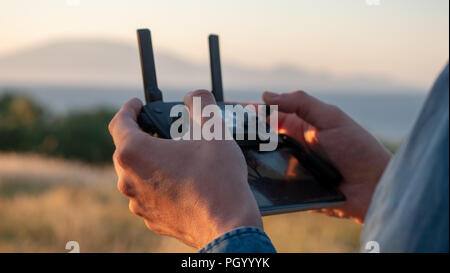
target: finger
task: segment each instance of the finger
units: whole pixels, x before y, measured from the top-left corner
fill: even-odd
[[[296,91],[291,93],[278,94],[270,92],[265,92],[263,95],[263,100],[268,104],[279,106],[279,111],[289,113],[296,113],[301,118],[318,129],[328,129],[338,127],[345,120],[345,114],[335,106],[327,104],[312,96],[303,91]]]
[[[278,112],[279,118],[279,128],[278,133],[287,135],[295,139],[303,145],[303,146],[307,144],[305,140],[304,134],[305,130],[309,125],[304,121],[298,117],[295,113],[288,113]]]
[[[117,155],[117,151],[116,151],[113,156],[113,163],[118,179],[117,187],[119,191],[120,192],[126,196],[130,198],[132,198],[136,196],[136,187],[134,183],[134,182],[129,179],[126,179],[127,176],[125,171],[121,165],[118,161]]]
[[[150,170],[164,152],[165,147],[167,146],[163,139],[153,137],[141,131],[137,122],[137,117],[141,110],[142,104],[139,99],[133,99],[124,104],[109,124],[109,129],[116,147],[113,157],[114,165],[119,176],[123,170],[132,170],[138,173]]]
[[[188,107],[191,117],[193,121],[201,125],[205,123],[209,118],[202,118],[202,112],[205,107],[209,105],[216,105],[216,102],[211,92],[204,90],[197,90],[187,94],[184,98],[184,104]],[[198,101],[201,105],[196,105]]]
[[[113,118],[109,124],[109,130],[115,144],[117,145],[124,137],[135,134],[143,134],[139,127],[137,123],[137,118],[142,108],[142,103],[138,98],[134,98],[123,105],[116,115]]]

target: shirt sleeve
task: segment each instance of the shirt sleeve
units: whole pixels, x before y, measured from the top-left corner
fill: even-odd
[[[262,229],[255,227],[250,227],[241,227],[230,231],[218,237],[210,242],[199,251],[199,253],[275,253],[276,251],[270,239]]]
[[[441,252],[448,253],[449,249],[449,66],[447,65],[435,83],[425,103],[412,131],[403,142],[386,169],[375,191],[366,217],[361,239],[361,251],[366,252]]]

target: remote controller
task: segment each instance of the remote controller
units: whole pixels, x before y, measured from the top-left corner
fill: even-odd
[[[278,146],[276,150],[271,152],[258,152],[258,144],[262,142],[258,137],[254,140],[236,140],[234,128],[229,128],[231,133],[242,150],[246,159],[249,172],[249,183],[263,215],[318,208],[334,205],[342,202],[346,199],[336,188],[342,177],[335,168],[293,139],[286,135],[278,134]],[[170,139],[170,126],[177,119],[169,116],[172,106],[185,104],[181,102],[164,102],[162,92],[158,87],[153,49],[150,31],[146,29],[138,29],[137,32],[142,74],[146,104],[138,117],[138,123],[142,130],[156,137]],[[212,94],[225,116],[225,105],[234,105],[238,103],[225,103],[223,93],[218,35],[209,35],[209,42],[210,64],[212,83]],[[286,169],[295,162],[297,176],[291,177],[282,172]],[[299,182],[297,186],[292,181],[302,181],[302,189]],[[292,196],[296,191],[299,198]]]

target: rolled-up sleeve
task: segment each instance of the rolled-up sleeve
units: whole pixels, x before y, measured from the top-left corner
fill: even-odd
[[[275,253],[276,251],[270,239],[262,229],[255,227],[241,227],[230,231],[218,237],[210,242],[199,251],[199,253]]]

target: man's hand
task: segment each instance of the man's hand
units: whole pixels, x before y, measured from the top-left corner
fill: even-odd
[[[262,97],[266,104],[279,105],[279,132],[291,136],[304,145],[309,147],[323,157],[331,162],[343,175],[343,181],[340,186],[340,190],[347,196],[347,202],[342,206],[329,209],[323,209],[319,211],[328,215],[351,218],[362,224],[374,190],[381,176],[391,157],[390,153],[371,135],[347,115],[335,106],[327,104],[301,91],[278,95],[270,92],[265,92]]]
[[[118,175],[118,189],[130,199],[129,208],[134,214],[143,217],[148,228],[157,233],[178,238],[186,244],[199,248],[218,236],[232,229],[244,226],[253,226],[262,228],[261,216],[247,181],[247,169],[244,156],[235,141],[181,141],[155,138],[141,131],[136,121],[142,107],[141,100],[133,99],[125,104],[112,120],[109,126],[116,148],[113,158],[116,171]],[[216,102],[209,91],[199,90],[185,96],[185,104],[192,114],[193,96],[201,96],[202,108]],[[192,122],[205,123],[205,119],[191,116]]]

